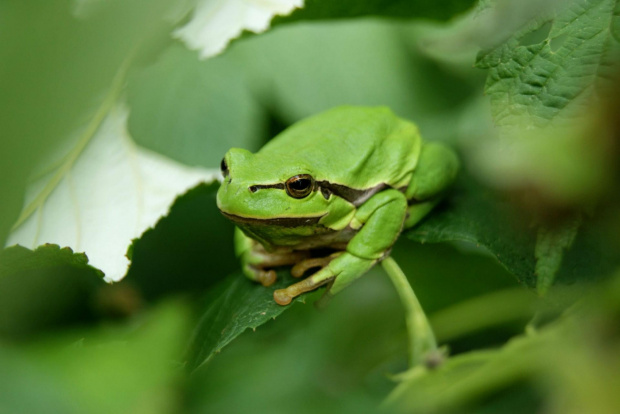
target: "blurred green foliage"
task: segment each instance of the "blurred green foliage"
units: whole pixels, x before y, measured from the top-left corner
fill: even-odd
[[[277,19],[274,29],[260,36],[244,36],[221,55],[204,61],[171,38],[170,3],[163,1],[95,1],[78,14],[75,2],[57,0],[34,4],[12,1],[0,4],[0,91],[0,193],[0,238],[4,239],[17,216],[28,177],[48,154],[66,152],[76,138],[74,131],[89,120],[122,62],[131,62],[125,96],[130,109],[129,132],[140,145],[187,164],[217,167],[224,151],[233,145],[255,150],[276,133],[301,118],[340,104],[388,105],[400,116],[416,121],[426,139],[447,141],[461,152],[465,172],[432,216],[400,238],[392,253],[408,277],[449,356],[435,366],[407,369],[407,337],[402,309],[388,279],[377,268],[335,298],[320,312],[310,305],[321,291],[285,308],[274,304],[269,290],[240,277],[232,249],[232,227],[215,208],[215,185],[202,185],[179,197],[168,215],[128,248],[132,264],[124,281],[107,286],[83,254],[49,245],[32,251],[15,246],[0,252],[0,412],[133,412],[369,412],[382,408],[389,412],[619,412],[620,300],[618,266],[620,239],[617,103],[614,96],[618,66],[616,3],[606,0],[526,1],[484,1],[463,15],[471,1],[426,2],[343,2],[307,1],[307,8]],[[285,270],[279,283],[288,283]]]

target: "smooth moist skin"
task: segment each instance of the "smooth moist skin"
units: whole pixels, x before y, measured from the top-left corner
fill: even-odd
[[[275,267],[292,265],[292,276],[301,277],[308,269],[320,269],[304,280],[274,292],[275,301],[284,306],[300,294],[328,284],[330,294],[336,293],[365,273],[379,261],[386,257],[403,228],[412,227],[433,208],[456,177],[459,165],[458,159],[450,148],[442,144],[423,142],[415,124],[397,117],[387,107],[359,107],[345,106],[335,108],[298,122],[274,138],[254,155],[247,150],[232,148],[224,157],[221,166],[224,179],[217,195],[218,208],[237,225],[235,248],[246,276],[266,286],[273,284],[276,279]]]

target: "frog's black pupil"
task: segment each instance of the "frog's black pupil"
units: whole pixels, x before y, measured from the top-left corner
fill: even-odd
[[[308,179],[298,179],[290,183],[290,187],[295,190],[304,190],[308,188],[311,184],[311,181]]]

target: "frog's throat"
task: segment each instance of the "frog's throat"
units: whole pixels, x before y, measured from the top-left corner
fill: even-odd
[[[311,226],[318,224],[321,218],[323,218],[326,214],[317,216],[303,217],[289,217],[261,218],[245,217],[228,213],[223,211],[221,211],[223,215],[234,222],[244,224],[255,225],[276,226],[294,228],[296,227]]]

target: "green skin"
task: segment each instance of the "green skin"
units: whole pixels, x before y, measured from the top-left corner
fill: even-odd
[[[298,122],[277,136],[256,153],[234,148],[228,151],[222,163],[224,180],[217,194],[217,207],[237,225],[235,248],[247,277],[268,286],[276,281],[274,267],[292,265],[292,275],[299,278],[309,269],[319,267],[318,271],[300,282],[274,292],[274,299],[278,304],[287,305],[295,297],[325,284],[329,285],[328,294],[335,294],[354,281],[387,256],[402,230],[413,226],[429,213],[455,179],[459,166],[458,158],[451,149],[441,144],[423,142],[415,125],[394,115],[387,107],[342,107],[335,108]],[[288,180],[304,173],[312,177],[305,196],[296,198],[286,184]],[[330,251],[326,257],[316,257],[317,252]]]

